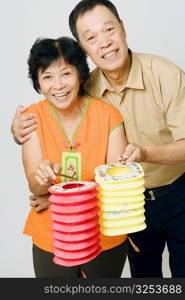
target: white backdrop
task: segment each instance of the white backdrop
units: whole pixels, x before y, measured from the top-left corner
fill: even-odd
[[[29,210],[28,201],[29,193],[21,162],[21,148],[15,144],[10,133],[10,124],[15,111],[16,106],[20,104],[28,105],[42,98],[34,91],[27,77],[27,59],[30,48],[37,37],[51,37],[56,38],[63,35],[71,35],[68,26],[68,16],[73,7],[80,1],[78,0],[70,0],[66,1],[58,0],[18,0],[14,1],[8,0],[1,0],[0,19],[1,54],[0,58],[1,62],[0,82],[1,90],[0,96],[1,100],[0,127],[1,155],[1,174],[1,184],[0,235],[0,277],[34,277],[31,253],[31,239],[21,233]],[[185,41],[184,37],[185,19],[185,0],[139,0],[113,0],[124,22],[127,33],[129,47],[136,52],[150,53],[163,56],[171,60],[185,70]],[[170,276],[167,258],[169,254],[165,250],[163,267],[165,276]],[[128,263],[123,271],[123,277],[130,277]]]

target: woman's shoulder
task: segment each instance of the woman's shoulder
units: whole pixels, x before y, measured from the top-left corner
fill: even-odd
[[[44,99],[37,102],[33,103],[32,104],[28,106],[28,110],[30,111],[37,112],[44,110],[48,107],[48,100],[46,99]]]
[[[98,108],[102,110],[106,110],[108,112],[112,113],[114,112],[120,114],[119,110],[116,108],[111,104],[107,103],[102,100],[92,97],[90,97],[92,105],[95,109],[97,108],[98,110]]]

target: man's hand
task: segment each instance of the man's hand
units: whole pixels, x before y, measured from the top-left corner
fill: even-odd
[[[32,195],[29,197],[30,202],[30,206],[33,207],[35,207],[36,212],[38,212],[38,213],[48,208],[49,208],[50,204],[50,201],[48,200],[49,194],[40,196]]]
[[[15,116],[14,117],[11,126],[11,131],[13,135],[15,140],[18,144],[22,144],[28,140],[30,139],[30,133],[37,128],[37,119],[35,114],[31,113],[24,115],[20,114],[25,111],[28,108],[21,105],[17,107]]]
[[[44,160],[39,164],[35,173],[35,180],[42,186],[47,186],[47,185],[52,183],[56,178],[56,175],[61,173],[61,166],[52,162],[49,160]]]
[[[135,144],[128,144],[125,149],[125,152],[119,157],[118,161],[121,162],[144,162],[145,160],[146,151],[145,148]]]

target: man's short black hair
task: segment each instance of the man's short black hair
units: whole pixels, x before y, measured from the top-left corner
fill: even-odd
[[[120,18],[116,8],[112,2],[108,0],[81,0],[75,7],[72,11],[69,17],[69,23],[70,29],[74,37],[79,41],[76,25],[78,17],[83,15],[86,12],[92,10],[95,6],[100,5],[107,7],[114,15],[117,19],[119,22],[120,20]]]
[[[79,78],[81,82],[79,94],[83,94],[83,85],[84,81],[88,78],[89,74],[89,69],[84,51],[83,51],[78,42],[77,42],[71,38],[67,37],[61,37],[57,39],[42,38],[38,38],[33,45],[30,51],[29,57],[27,62],[28,64],[28,75],[32,82],[34,89],[40,94],[40,88],[38,78],[38,74],[39,70],[44,71],[55,61],[62,57],[65,62],[75,67],[79,75]]]

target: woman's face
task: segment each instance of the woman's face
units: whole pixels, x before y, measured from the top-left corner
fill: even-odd
[[[38,73],[38,78],[40,87],[40,91],[57,109],[62,110],[69,110],[75,105],[78,100],[78,96],[80,85],[80,81],[78,72],[74,66],[69,64],[65,62],[63,58],[60,58],[52,63],[50,66],[43,71],[40,69]]]

